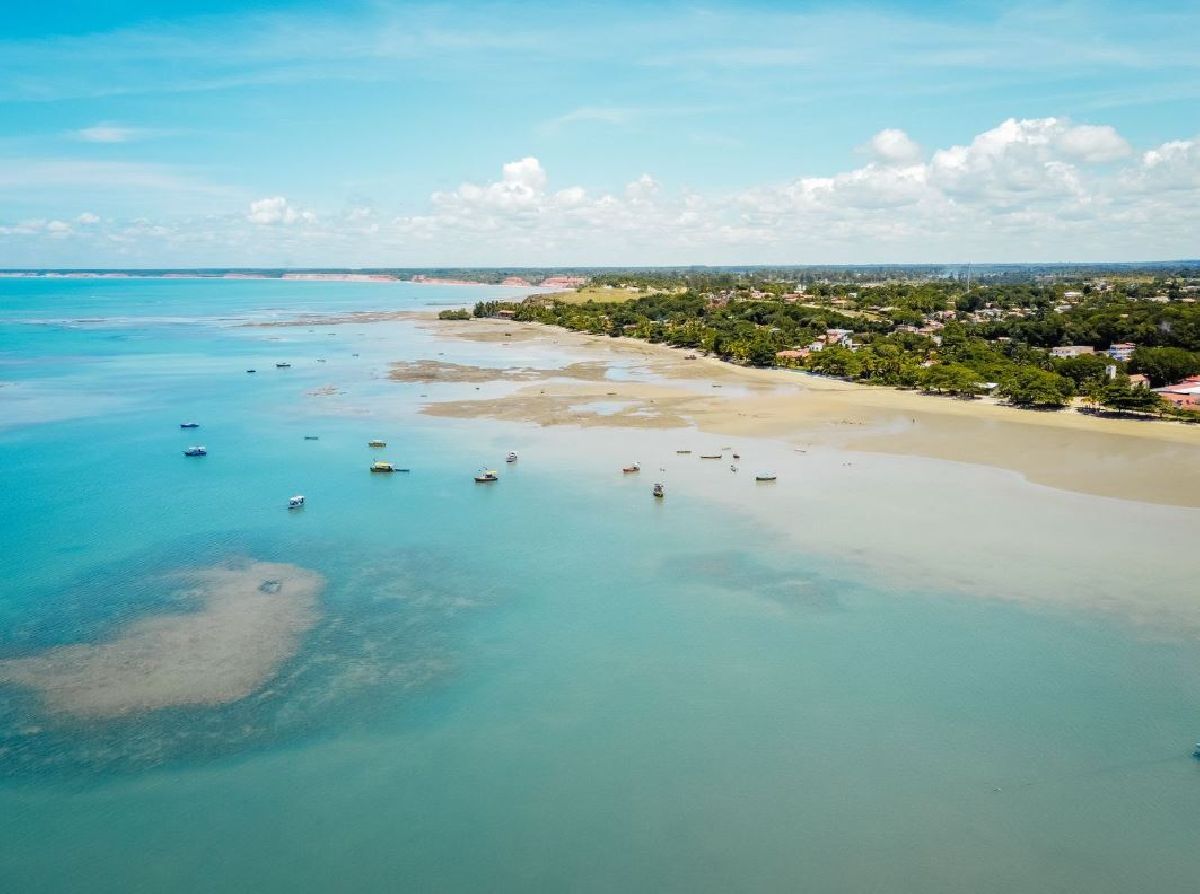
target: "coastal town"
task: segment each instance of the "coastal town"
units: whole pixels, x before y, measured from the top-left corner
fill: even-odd
[[[1071,279],[1053,276],[997,281],[953,277],[903,278],[857,281],[848,277],[804,281],[764,272],[732,273],[695,272],[607,273],[591,276],[568,292],[546,292],[515,302],[480,301],[472,314],[544,323],[594,334],[633,338],[693,350],[741,365],[790,368],[848,380],[966,398],[988,396],[1012,405],[1043,409],[1073,408],[1083,412],[1200,422],[1200,276],[1188,269],[1181,275],[1139,274]],[[466,318],[469,313],[448,311],[445,318]]]

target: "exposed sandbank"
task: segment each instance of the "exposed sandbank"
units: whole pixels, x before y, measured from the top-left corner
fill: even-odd
[[[390,365],[389,378],[398,381],[421,383],[454,382],[461,383],[479,383],[499,381],[531,381],[555,378],[591,381],[600,381],[605,378],[609,365],[602,361],[573,363],[559,369],[539,369],[531,367],[511,367],[501,368],[467,365],[435,360],[396,361]]]
[[[759,437],[988,465],[1014,470],[1037,483],[1084,493],[1182,506],[1200,506],[1200,426],[1096,417],[1070,411],[1042,412],[1007,407],[986,399],[967,401],[842,382],[791,371],[742,368],[710,358],[687,359],[684,351],[627,339],[613,339],[513,321],[475,321],[430,323],[446,336],[487,343],[511,337],[600,352],[608,364],[637,365],[631,381],[608,381],[609,388],[582,388],[576,383],[550,381],[490,399],[431,403],[423,410],[429,415],[490,418],[543,425],[599,425],[659,428],[693,425],[705,432]],[[620,399],[624,407],[613,413],[592,413],[581,403]]]
[[[0,661],[0,681],[31,688],[50,711],[77,717],[105,718],[176,706],[217,705],[239,700],[265,684],[298,649],[301,636],[318,620],[317,597],[325,582],[318,573],[288,564],[255,562],[244,565],[217,567],[180,575],[165,582],[174,589],[184,589],[197,606],[195,611],[144,617],[121,628],[112,639],[94,644],[76,644],[53,648],[39,655]]]

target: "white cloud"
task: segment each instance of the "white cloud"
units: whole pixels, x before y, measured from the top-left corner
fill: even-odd
[[[86,142],[101,143],[122,143],[129,142],[143,135],[143,131],[137,128],[122,126],[110,123],[101,123],[89,127],[83,128],[75,132],[76,137]]]
[[[126,260],[145,254],[147,262],[188,264],[415,265],[954,262],[967,257],[988,261],[1129,260],[1195,256],[1195,232],[1200,231],[1200,138],[1174,140],[1131,156],[1123,138],[1109,126],[1075,124],[1062,118],[1010,119],[960,144],[933,149],[926,157],[903,131],[885,129],[867,142],[873,159],[832,173],[705,194],[673,188],[646,172],[610,191],[555,184],[538,158],[529,156],[501,165],[494,180],[462,183],[456,190],[432,193],[426,210],[393,217],[374,211],[368,199],[356,199],[346,210],[320,217],[277,194],[251,202],[247,211],[205,217],[130,221],[86,212],[73,219],[30,219],[0,227],[0,266],[12,255],[10,246],[46,244],[53,238],[74,245],[108,246]]]
[[[1065,127],[1058,137],[1057,146],[1065,154],[1085,162],[1108,162],[1131,156],[1132,149],[1126,140],[1111,126],[1080,125],[1071,127]]]
[[[284,196],[274,196],[260,199],[250,203],[247,219],[252,223],[260,225],[269,225],[303,223],[312,223],[316,221],[316,216],[313,212],[300,210],[292,206]]]
[[[869,142],[868,148],[871,153],[878,161],[888,164],[910,164],[919,160],[922,155],[921,147],[902,130],[894,128],[888,128],[876,133]]]

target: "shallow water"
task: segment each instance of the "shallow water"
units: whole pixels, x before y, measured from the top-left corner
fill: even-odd
[[[293,313],[415,308],[500,294],[471,288],[335,283],[0,280],[0,411],[0,659],[112,638],[133,621],[188,609],[184,599],[159,584],[164,574],[245,559],[295,564],[324,576],[319,619],[281,671],[250,697],[211,707],[182,706],[101,721],[52,715],[21,687],[0,688],[0,875],[13,890],[688,890],[955,891],[1188,889],[1200,870],[1192,820],[1200,793],[1200,766],[1187,755],[1200,729],[1200,650],[1194,637],[1151,628],[1113,595],[1136,586],[1184,612],[1189,571],[1161,563],[1153,542],[1194,535],[1196,513],[1060,494],[987,470],[742,442],[742,471],[696,458],[729,440],[693,434],[549,429],[419,416],[422,399],[479,398],[514,386],[389,382],[387,362],[437,358],[466,364],[550,367],[579,359],[543,345],[450,342],[409,323],[244,329],[238,322]],[[780,471],[778,486],[758,490],[750,478],[760,461]],[[1100,604],[1048,598],[1073,586],[1092,588]],[[481,465],[501,468],[498,484],[476,487],[469,476]],[[410,474],[370,475],[375,458],[412,468]],[[181,449],[199,441],[210,455],[186,460]],[[618,466],[638,457],[645,471],[622,477]],[[667,500],[650,499],[652,481],[667,481]],[[291,494],[307,495],[303,511],[285,509]]]

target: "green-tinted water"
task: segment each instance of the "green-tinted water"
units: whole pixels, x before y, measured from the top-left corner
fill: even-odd
[[[1200,768],[1187,754],[1200,725],[1200,650],[1190,638],[1162,639],[1115,617],[1030,608],[956,592],[942,576],[916,531],[910,552],[930,585],[833,551],[819,533],[861,519],[865,552],[874,533],[871,489],[794,499],[787,483],[756,498],[767,515],[731,510],[735,483],[719,494],[672,470],[667,501],[651,501],[649,481],[614,475],[619,463],[656,448],[652,435],[556,432],[416,416],[421,393],[477,395],[472,385],[410,385],[383,380],[385,361],[446,355],[466,363],[562,363],[545,349],[445,343],[408,323],[258,330],[178,319],[203,296],[214,317],[262,316],[270,305],[335,310],[421,305],[432,293],[418,288],[265,283],[130,283],[3,283],[7,319],[90,318],[83,293],[99,291],[107,323],[1,324],[9,388],[0,389],[1,518],[0,659],[116,636],[131,619],[190,608],[160,575],[247,557],[313,568],[326,578],[319,619],[277,675],[246,700],[99,719],[55,717],[19,686],[0,690],[0,876],[13,891],[543,890],[1107,891],[1187,889],[1200,870],[1194,831]],[[1120,504],[1029,491],[1088,532]],[[1024,590],[1057,586],[1062,569],[1034,563],[1011,574]],[[857,460],[866,474],[921,475],[919,467]],[[498,485],[476,487],[469,476],[481,463],[502,466]],[[375,477],[365,467],[383,454],[413,472]],[[209,457],[185,461],[179,450],[194,440],[208,444]],[[989,494],[990,472],[954,472]],[[299,514],[282,507],[296,491],[310,500]],[[475,300],[472,290],[449,290],[436,300]],[[995,561],[995,549],[980,539],[978,564]],[[522,451],[515,467],[500,462],[508,448]],[[327,384],[342,394],[308,395]]]

